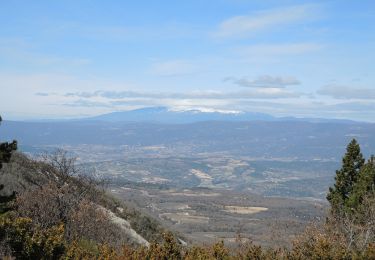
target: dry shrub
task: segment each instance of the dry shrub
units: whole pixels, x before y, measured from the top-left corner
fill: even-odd
[[[88,200],[82,200],[79,205],[78,208],[72,211],[71,215],[67,224],[67,231],[70,232],[66,234],[68,241],[75,239],[83,239],[90,240],[100,244],[107,243],[114,246],[118,246],[125,241],[125,237],[124,237],[116,224],[111,222],[111,220],[107,214],[107,213]]]
[[[236,252],[236,257],[239,259],[252,259],[256,260],[260,259],[264,259],[264,250],[261,246],[255,245],[251,242],[243,243],[241,241],[237,241],[238,245]]]
[[[343,243],[343,237],[338,234],[329,234],[325,232],[324,228],[313,225],[307,228],[305,232],[297,237],[293,244],[293,247],[289,253],[289,257],[292,259],[346,259],[350,256],[350,252],[346,249]]]
[[[98,208],[98,206],[87,199],[80,197],[72,186],[66,185],[59,188],[56,184],[52,182],[37,189],[27,191],[16,198],[16,213],[18,217],[27,217],[33,220],[33,224],[39,228],[46,229],[62,223],[66,226],[64,238],[68,241],[72,241],[76,239],[83,239],[95,241],[97,243],[108,243],[112,245],[118,245],[126,240],[121,236],[121,232],[118,228],[116,224],[112,223],[110,219],[105,212]]]
[[[66,224],[71,212],[71,210],[78,206],[78,202],[73,193],[69,193],[68,188],[58,188],[55,183],[50,182],[48,184],[36,189],[26,191],[18,196],[15,203],[16,207],[16,212],[19,217],[27,217],[33,220],[33,223],[41,228],[48,228],[62,222]]]
[[[163,234],[164,241],[165,242],[161,244],[157,243],[152,243],[147,251],[147,255],[146,258],[155,259],[165,259],[176,260],[181,259],[182,249],[178,243],[173,235],[173,234],[168,232]]]
[[[375,244],[375,193],[370,193],[369,195],[364,197],[362,202],[356,211],[350,214],[345,212],[339,215],[331,215],[327,222],[331,230],[340,233],[344,238],[343,242],[348,249],[352,249],[356,251],[364,251],[371,244]]]
[[[197,246],[194,246],[187,250],[184,256],[184,259],[189,260],[198,260],[211,259],[213,258],[208,248],[201,247]]]
[[[359,250],[348,244],[347,234],[343,233],[330,223],[320,226],[313,225],[307,228],[305,232],[297,237],[293,245],[293,247],[288,253],[289,259],[375,259],[374,243],[367,243],[366,247]]]
[[[20,218],[0,217],[0,240],[4,242],[7,246],[8,251],[7,253],[18,259],[56,259],[62,256],[65,250],[65,243],[63,238],[64,230],[64,226],[61,224],[46,229],[34,228],[31,218]]]

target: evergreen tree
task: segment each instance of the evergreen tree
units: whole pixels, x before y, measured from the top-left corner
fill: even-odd
[[[352,209],[357,209],[362,203],[364,199],[371,197],[375,197],[375,158],[373,155],[364,166],[360,170],[358,179],[353,188],[353,191],[349,199],[348,204]]]
[[[0,143],[0,171],[4,163],[8,163],[10,159],[13,151],[17,150],[17,143],[14,139],[13,142],[9,143],[8,142]],[[11,195],[5,196],[1,196],[0,194],[0,213],[3,213],[10,209],[7,207],[7,203],[15,198],[15,193],[14,191]],[[0,192],[4,189],[4,185],[0,184]],[[1,115],[0,117],[0,125],[2,120]]]
[[[365,160],[360,150],[360,146],[354,138],[348,145],[346,152],[342,160],[342,168],[336,171],[336,174],[334,187],[330,187],[328,192],[327,199],[331,205],[332,213],[339,214],[349,210],[349,199],[353,191],[353,189],[359,177],[359,173],[361,169],[365,162]]]
[[[12,152],[16,150],[17,148],[17,143],[14,139],[12,143],[4,142],[5,143],[0,143],[0,169],[2,168],[2,164],[5,163],[9,162]],[[1,115],[0,118],[0,125],[2,121]]]

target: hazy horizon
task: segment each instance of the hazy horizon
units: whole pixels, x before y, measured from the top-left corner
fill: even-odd
[[[291,119],[300,120],[308,122],[314,122],[314,119],[318,120],[317,122],[332,122],[342,122],[371,123],[369,124],[375,123],[375,120],[368,120],[350,119],[343,117],[331,117],[317,116],[313,117],[301,116],[291,116],[286,115],[282,116],[275,116],[267,113],[247,111],[224,111],[212,109],[208,110],[202,110],[198,108],[186,109],[177,109],[159,106],[160,107],[145,107],[134,109],[114,111],[106,113],[79,115],[74,115],[51,117],[36,116],[30,117],[5,117],[7,118],[2,117],[3,121],[36,122],[61,121],[93,119],[108,115],[109,116],[125,112],[133,112],[137,113],[144,110],[157,110],[161,108],[165,109],[166,113],[173,112],[175,116],[179,113],[189,113],[192,118],[190,122],[185,122],[182,124],[187,124],[206,121],[221,121],[236,122],[224,118],[222,119],[210,119],[210,114],[214,113],[228,116],[235,117],[247,114],[251,115],[252,114],[261,116],[266,118],[262,119],[257,118],[245,120],[243,121],[262,121],[285,120]],[[141,122],[160,123],[175,124],[173,123],[181,124],[181,122],[165,122],[164,118],[159,119],[157,117],[153,120],[141,119],[137,121],[131,120],[130,121],[126,118],[114,120],[114,122],[118,121]],[[200,119],[194,120],[194,114],[198,116],[197,112],[201,115],[207,114],[208,119]],[[109,122],[110,120],[104,120]]]

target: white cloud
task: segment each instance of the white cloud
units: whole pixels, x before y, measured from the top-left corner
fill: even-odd
[[[222,22],[219,26],[219,30],[214,34],[219,37],[231,37],[236,36],[244,37],[252,34],[261,30],[277,27],[289,24],[306,19],[310,16],[314,9],[314,5],[309,5],[305,5],[293,6],[289,7],[270,10],[258,12],[250,15],[236,16],[228,19]]]

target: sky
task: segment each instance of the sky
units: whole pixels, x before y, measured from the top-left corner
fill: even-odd
[[[259,112],[279,116],[338,118],[375,122],[375,1],[355,0],[326,1],[253,0],[125,1],[105,0],[20,1],[15,0],[0,2],[0,113],[4,119],[21,120],[29,119],[74,118],[154,106],[164,106],[176,111],[194,109],[227,113],[238,113],[242,111]]]

